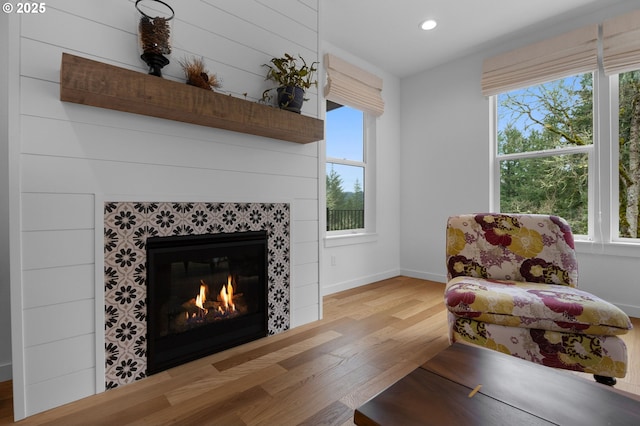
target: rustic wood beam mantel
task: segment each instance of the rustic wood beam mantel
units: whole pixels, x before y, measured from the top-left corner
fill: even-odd
[[[179,121],[304,144],[324,139],[324,125],[322,120],[245,100],[146,74],[63,53],[61,67],[60,99],[64,101]]]

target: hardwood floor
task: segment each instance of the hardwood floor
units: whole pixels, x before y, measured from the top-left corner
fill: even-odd
[[[167,425],[171,424],[270,425],[352,425],[354,409],[425,362],[448,345],[445,309],[442,299],[444,284],[403,277],[398,277],[325,297],[323,320],[207,357],[155,375],[135,383],[72,403],[25,419],[17,425]],[[640,394],[640,323],[634,318],[634,332],[624,336],[631,359],[631,369],[626,378],[620,379],[617,388]],[[12,424],[10,382],[0,383],[0,424]]]
[[[3,382],[0,382],[0,424],[11,424],[13,417],[12,381],[11,380]]]

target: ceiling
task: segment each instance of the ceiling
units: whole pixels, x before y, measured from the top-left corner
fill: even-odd
[[[506,40],[508,36],[525,31],[533,26],[549,25],[614,5],[624,3],[628,0],[394,0],[321,0],[321,17],[324,28],[323,38],[332,44],[351,53],[376,66],[401,78],[423,71],[483,48],[493,41]],[[438,25],[433,31],[424,31],[419,28],[420,22],[430,18],[437,19]]]

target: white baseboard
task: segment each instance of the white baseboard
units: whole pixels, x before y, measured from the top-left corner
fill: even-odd
[[[446,275],[442,274],[435,274],[427,272],[405,269],[400,270],[401,275],[409,277],[444,283],[447,283]]]
[[[12,364],[10,363],[6,363],[8,364],[4,364],[0,365],[0,382],[7,381],[12,379]]]
[[[358,287],[394,277],[400,275],[400,270],[392,270],[351,280],[329,285],[322,288],[322,296],[324,296]]]
[[[613,303],[629,316],[635,318],[640,318],[640,307],[636,306],[621,304],[617,303],[619,304]]]

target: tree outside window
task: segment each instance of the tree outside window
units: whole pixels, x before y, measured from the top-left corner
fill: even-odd
[[[589,190],[589,168],[594,154],[594,118],[593,73],[586,73],[498,95],[498,127],[496,157],[500,178],[500,210],[506,212],[555,214],[567,218],[575,234],[589,234],[589,214],[590,209]],[[611,209],[614,215],[617,211],[618,238],[639,238],[640,231],[640,70],[617,75],[618,99],[617,105],[600,105],[600,111],[611,111],[610,115],[618,124],[618,141],[612,136],[612,150],[617,151],[618,164],[611,167],[618,182],[617,204]],[[600,192],[609,191],[599,180],[591,177]],[[609,120],[609,114],[600,114],[599,120]]]
[[[589,162],[593,144],[593,75],[589,73],[570,77],[498,95],[498,136],[497,157],[500,173],[500,210],[506,212],[552,214],[566,218],[576,234],[588,234],[589,194]]]
[[[326,129],[326,145],[327,149],[326,172],[326,181],[327,231],[339,231],[365,229],[365,171],[366,167],[364,143],[364,115],[362,111],[332,102],[327,100]]]
[[[619,145],[619,194],[619,237],[640,238],[640,122],[640,71],[632,71],[618,75],[618,85]]]

